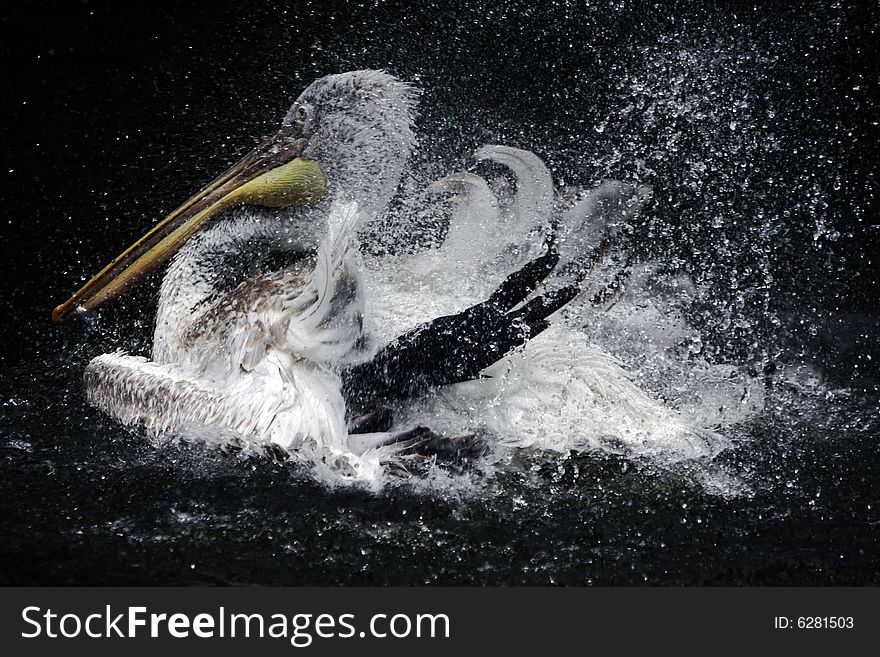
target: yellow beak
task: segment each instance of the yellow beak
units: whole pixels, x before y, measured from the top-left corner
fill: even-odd
[[[227,209],[238,205],[251,204],[273,207],[284,207],[316,202],[326,194],[327,182],[325,174],[316,162],[300,156],[307,142],[294,128],[285,126],[166,217],[89,281],[68,300],[53,310],[52,317],[53,322],[63,322],[79,310],[91,310],[129,289],[167,262],[193,234],[197,232],[210,218]]]

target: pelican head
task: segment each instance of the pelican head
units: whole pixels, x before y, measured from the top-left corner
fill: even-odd
[[[125,292],[167,262],[195,234],[214,216],[241,205],[273,208],[272,219],[284,223],[285,211],[293,214],[298,206],[315,204],[325,198],[357,200],[363,216],[375,216],[384,210],[398,185],[414,142],[412,127],[416,91],[383,71],[363,70],[327,76],[312,83],[293,104],[278,131],[176,209],[108,265],[51,314],[53,321],[62,322],[80,310],[91,310]]]
[[[364,70],[323,77],[313,82],[298,98],[285,118],[284,125],[292,127],[309,139],[302,155],[321,164],[328,180],[329,196],[358,202],[361,213],[368,216],[382,212],[398,186],[406,163],[414,144],[412,123],[417,94],[414,88],[381,71]]]

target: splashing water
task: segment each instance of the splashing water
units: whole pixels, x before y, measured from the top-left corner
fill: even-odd
[[[23,126],[7,136],[31,161],[10,159],[5,216],[28,258],[11,257],[10,281],[30,280],[4,294],[4,375],[0,380],[0,456],[5,464],[0,507],[3,583],[532,584],[877,584],[878,565],[878,325],[876,311],[877,194],[876,3],[820,1],[801,13],[782,4],[678,3],[669,11],[657,4],[510,1],[490,12],[464,0],[425,1],[397,10],[390,3],[314,6],[296,16],[250,6],[246,22],[214,7],[173,23],[139,13],[143,33],[97,10],[65,49],[61,33],[43,28],[1,41],[27,53],[9,77],[10,109]],[[272,129],[291,93],[323,74],[382,66],[426,89],[419,125],[421,145],[393,212],[363,242],[369,325],[378,345],[418,323],[482,300],[508,272],[541,251],[548,218],[561,226],[563,261],[596,243],[591,223],[574,221],[571,212],[609,179],[652,192],[619,230],[620,244],[548,330],[474,380],[395,408],[398,427],[420,424],[453,435],[476,430],[486,436],[494,450],[463,475],[436,468],[409,480],[374,473],[345,486],[345,465],[293,463],[168,441],[153,445],[140,431],[124,430],[85,404],[80,384],[87,359],[121,346],[148,354],[154,301],[147,289],[103,323],[56,334],[45,326],[46,304],[126,241],[135,223],[147,223],[225,163],[230,149]],[[130,69],[96,38],[96,23],[126,37]],[[564,285],[568,270],[546,286]],[[226,38],[203,39],[214,28]]]
[[[663,463],[712,458],[725,448],[722,428],[748,419],[763,410],[763,385],[731,365],[712,364],[699,357],[699,335],[684,319],[695,287],[682,274],[671,280],[656,262],[638,266],[623,294],[600,308],[594,298],[613,266],[623,266],[619,257],[584,284],[580,296],[554,318],[552,327],[488,369],[477,380],[447,387],[395,410],[403,425],[424,425],[453,436],[476,431],[500,448],[528,448],[560,452],[602,450],[637,457],[650,457]],[[368,291],[367,326],[381,344],[417,324],[460,311],[486,298],[505,276],[542,250],[542,234],[554,224],[561,256],[560,272],[597,245],[605,232],[623,231],[650,195],[650,189],[610,181],[593,190],[567,190],[565,199],[555,194],[550,173],[535,154],[509,147],[484,146],[474,154],[477,161],[493,160],[515,173],[516,185],[494,185],[473,172],[450,174],[427,186],[428,191],[449,193],[445,200],[423,196],[404,205],[414,216],[443,215],[430,204],[446,205],[448,220],[440,247],[400,256],[368,257],[365,264]],[[604,205],[609,199],[627,201]]]

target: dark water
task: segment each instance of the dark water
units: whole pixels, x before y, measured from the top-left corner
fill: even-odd
[[[0,11],[6,118],[2,135],[3,311],[0,398],[0,580],[4,583],[178,583],[879,584],[880,479],[877,180],[878,142],[877,4],[816,2],[802,9],[741,3],[611,3],[603,8],[506,2],[490,10],[462,3],[323,3],[125,8],[99,3],[54,3]],[[590,185],[607,176],[652,184],[656,200],[633,229],[630,251],[690,275],[701,291],[688,317],[704,336],[706,359],[749,366],[766,381],[767,406],[761,416],[723,431],[732,444],[711,463],[670,466],[603,453],[556,455],[517,451],[500,471],[471,473],[466,484],[432,490],[402,482],[377,493],[324,486],[303,471],[256,457],[232,457],[195,445],[154,445],[141,434],[122,430],[84,403],[80,372],[90,357],[121,345],[134,352],[148,347],[156,287],[148,287],[89,327],[48,326],[48,311],[147,225],[270,131],[299,90],[318,75],[361,67],[383,67],[424,87],[419,167],[451,166],[485,141],[530,148],[546,159],[558,184]],[[702,484],[707,469],[739,482],[740,493],[721,496]],[[779,373],[807,364],[819,379],[797,386]]]

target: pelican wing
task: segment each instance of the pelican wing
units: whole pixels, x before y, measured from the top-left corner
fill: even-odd
[[[331,210],[330,230],[320,246],[316,257],[303,259],[292,268],[251,278],[219,298],[191,326],[184,337],[191,366],[204,371],[222,363],[225,376],[254,370],[273,349],[319,365],[334,365],[345,360],[363,341],[363,299],[355,254],[351,248],[352,229],[357,217],[357,206],[353,203],[335,205]]]

